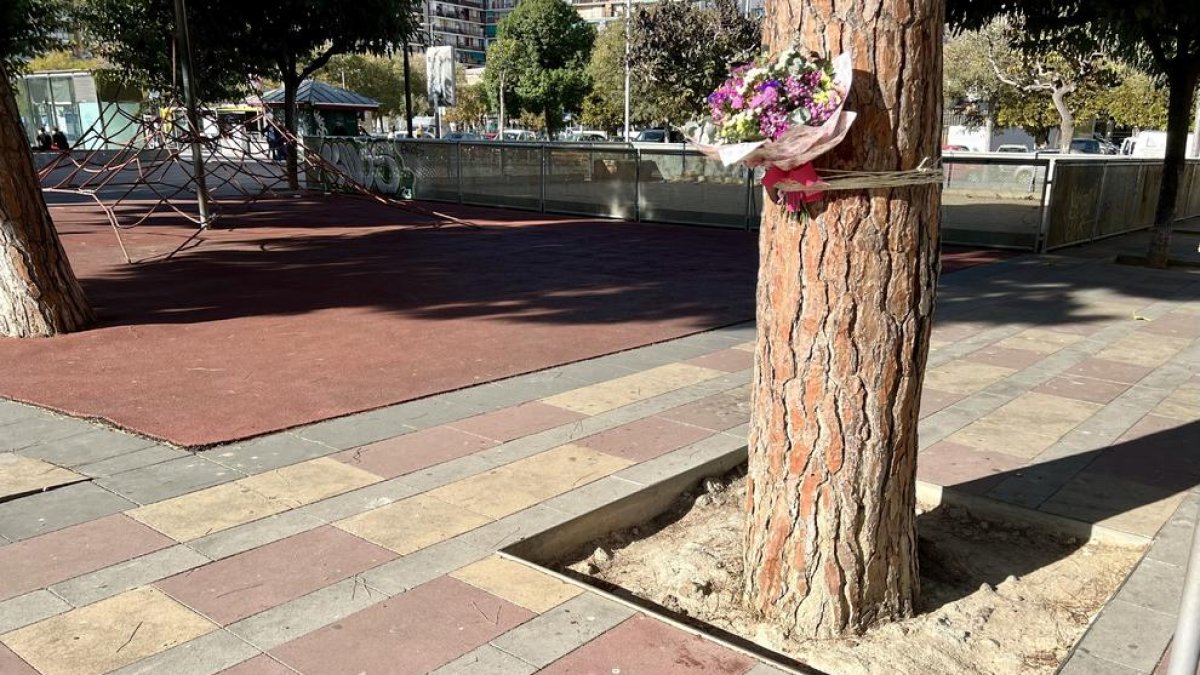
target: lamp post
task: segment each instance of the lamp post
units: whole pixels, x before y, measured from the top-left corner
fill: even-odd
[[[199,139],[203,131],[200,121],[194,87],[192,61],[185,6],[184,0],[175,0],[174,7],[176,18],[176,42],[181,74],[181,80],[185,102],[186,115],[190,129],[190,146],[201,229],[207,228],[211,220],[205,176],[205,168],[202,144]]]
[[[413,138],[413,125],[412,102],[411,79],[409,52],[409,45],[406,39],[403,47],[404,51],[403,56],[403,61],[405,88],[405,107],[407,138]]]
[[[632,14],[632,0],[625,0],[625,28],[624,89],[624,139],[626,143],[630,142],[631,78],[630,67],[630,45]]]

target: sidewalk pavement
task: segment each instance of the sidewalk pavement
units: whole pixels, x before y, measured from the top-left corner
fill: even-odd
[[[10,402],[0,408],[0,673],[490,673],[774,673],[775,668],[496,554],[503,547],[744,446],[754,326],[739,325],[194,453]],[[1092,258],[1024,257],[957,273],[943,280],[923,400],[919,476],[924,494],[1053,516],[1103,536],[1152,544],[1146,557],[1092,626],[1063,673],[1149,674],[1167,649],[1198,499],[1200,469],[1200,275],[1115,266]]]

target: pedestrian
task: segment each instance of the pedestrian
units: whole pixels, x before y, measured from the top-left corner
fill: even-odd
[[[266,136],[270,154],[270,158],[274,161],[282,161],[285,159],[284,148],[284,140],[282,135],[278,129],[273,125],[269,125],[266,131]]]
[[[38,151],[45,152],[51,151],[53,141],[49,130],[43,126],[40,130],[37,136],[37,147]]]
[[[55,128],[52,137],[53,149],[65,153],[70,151],[70,144],[64,132],[57,128]]]

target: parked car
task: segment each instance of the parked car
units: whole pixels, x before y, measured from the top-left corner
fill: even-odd
[[[945,144],[941,147],[943,151],[960,152],[968,152],[971,150],[968,146],[956,144]]]
[[[1092,138],[1076,138],[1071,141],[1069,153],[1074,154],[1106,154],[1103,146],[1100,141]]]
[[[634,143],[683,143],[687,141],[681,131],[673,129],[656,128],[654,129],[642,129],[634,138]]]
[[[446,140],[465,141],[481,140],[482,138],[480,135],[472,132],[449,132],[442,137]]]
[[[996,152],[1003,153],[1028,153],[1032,150],[1026,145],[1022,144],[1001,144],[996,150]]]
[[[501,140],[506,141],[535,141],[539,139],[536,133],[532,131],[520,129],[504,129]]]
[[[564,134],[561,140],[572,142],[608,142],[607,134],[601,131],[586,130],[588,131],[581,131]]]

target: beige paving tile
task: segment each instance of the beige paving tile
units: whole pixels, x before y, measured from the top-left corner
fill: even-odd
[[[523,564],[498,556],[493,556],[453,572],[451,576],[535,612],[542,613],[581,593],[581,589]]]
[[[753,340],[748,342],[740,343],[734,346],[733,348],[745,351],[754,352],[756,348],[756,344]]]
[[[936,390],[967,395],[975,393],[1000,380],[1016,372],[1014,369],[962,360],[955,360],[927,370],[925,376],[925,386]]]
[[[328,458],[320,458],[131,510],[128,515],[179,541],[186,541],[275,514],[377,482],[380,478],[370,473]]]
[[[574,444],[568,444],[433,490],[430,494],[442,500],[497,519],[531,506],[554,496],[599,479],[630,465],[631,461],[602,453]]]
[[[74,472],[43,461],[11,453],[2,453],[0,457],[0,497],[35,491],[80,480],[85,477]]]
[[[1157,367],[1164,364],[1190,344],[1189,339],[1166,336],[1154,336],[1136,333],[1116,341],[1095,355],[1098,358],[1140,365],[1148,367]]]
[[[1023,395],[949,436],[946,440],[980,449],[1029,459],[1035,457],[1084,420],[1104,407],[1099,404],[1032,392]]]
[[[442,501],[426,493],[398,501],[394,503],[335,523],[338,528],[401,554],[405,555],[487,524],[492,520],[459,506]]]
[[[1086,522],[1099,524],[1128,533],[1150,537],[1154,536],[1186,496],[1185,492],[1174,493],[1169,490],[1149,486],[1098,473],[1084,472],[1075,477],[1041,506],[1040,510]]]
[[[641,400],[721,376],[721,371],[680,363],[661,366],[542,399],[546,403],[584,414],[595,415]]]
[[[1178,388],[1162,401],[1152,412],[1154,414],[1181,420],[1191,421],[1200,420],[1200,380],[1186,383]]]
[[[1029,350],[1047,354],[1054,353],[1083,339],[1083,336],[1069,333],[1033,328],[1001,340],[997,344],[1004,347]]]
[[[142,587],[8,633],[0,638],[6,645],[45,675],[86,675],[106,673],[216,630],[216,625],[153,588]]]

